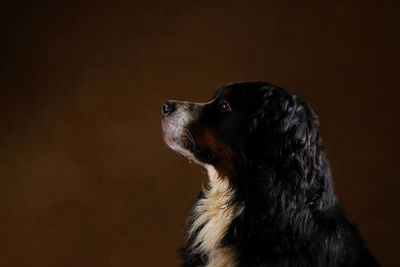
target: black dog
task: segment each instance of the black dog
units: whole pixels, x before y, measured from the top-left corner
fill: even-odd
[[[209,181],[204,187],[193,209],[188,226],[187,242],[183,250],[184,266],[374,266],[378,266],[373,256],[368,252],[355,226],[349,222],[335,195],[330,169],[318,130],[318,119],[310,107],[295,96],[278,87],[262,82],[243,82],[228,85],[219,89],[212,100],[204,104],[185,102],[168,101],[162,105],[162,120],[164,139],[170,147],[204,166],[208,170]]]

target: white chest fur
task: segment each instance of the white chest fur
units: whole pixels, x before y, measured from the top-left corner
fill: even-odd
[[[208,256],[209,260],[207,266],[211,267],[224,266],[236,266],[236,257],[235,249],[232,247],[219,247],[220,243],[234,217],[235,217],[239,214],[237,206],[229,203],[235,192],[229,187],[229,182],[227,178],[220,178],[214,168],[209,166],[207,167],[209,178],[209,188],[203,188],[204,197],[197,202],[194,211],[194,218],[192,226],[189,232],[189,236],[193,235],[197,229],[204,225],[201,230],[197,233],[192,246],[192,249],[197,252]]]

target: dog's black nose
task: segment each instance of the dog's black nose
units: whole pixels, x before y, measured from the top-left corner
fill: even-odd
[[[162,116],[165,117],[171,114],[175,109],[175,103],[171,102],[172,101],[169,101],[165,102],[162,106]]]

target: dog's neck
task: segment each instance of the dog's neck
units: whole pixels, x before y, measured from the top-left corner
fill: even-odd
[[[206,167],[209,178],[208,185],[203,187],[203,197],[199,199],[194,208],[193,220],[189,234],[189,238],[193,238],[193,242],[191,246],[191,251],[207,256],[208,260],[207,266],[235,266],[236,257],[234,247],[222,247],[221,242],[227,231],[233,219],[239,214],[237,204],[231,204],[231,200],[235,193],[229,185],[229,181],[227,177],[220,177],[214,167],[207,165]]]

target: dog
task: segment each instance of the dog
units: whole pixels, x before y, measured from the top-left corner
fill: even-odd
[[[254,81],[229,84],[218,89],[210,102],[202,103],[167,101],[162,106],[162,127],[164,140],[169,147],[205,167],[208,178],[191,212],[187,225],[186,244],[182,250],[183,266],[364,266],[379,266],[375,259],[367,249],[356,227],[348,220],[335,194],[331,173],[319,132],[319,121],[313,110],[296,96],[279,87],[263,82]]]

